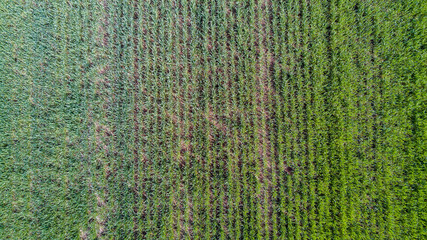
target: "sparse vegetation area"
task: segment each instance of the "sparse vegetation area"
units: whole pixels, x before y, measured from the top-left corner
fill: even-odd
[[[423,239],[427,238],[426,175],[427,146],[426,0],[286,0],[146,0],[1,0],[0,9],[0,239]]]

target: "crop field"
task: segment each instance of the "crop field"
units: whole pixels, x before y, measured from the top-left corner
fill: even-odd
[[[427,239],[427,57],[426,53],[427,1],[421,0],[0,0],[0,239],[332,239]]]

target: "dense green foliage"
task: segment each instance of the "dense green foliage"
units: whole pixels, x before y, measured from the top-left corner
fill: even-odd
[[[423,239],[427,238],[426,173],[427,147],[426,0],[289,0],[285,1],[263,0],[1,0],[0,9],[0,239]]]

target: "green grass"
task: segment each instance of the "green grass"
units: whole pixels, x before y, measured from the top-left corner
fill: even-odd
[[[395,1],[351,0],[316,1],[302,0],[277,1],[269,0],[151,0],[147,1],[79,0],[31,1],[3,0],[0,7],[0,239],[422,239],[426,237],[426,187],[427,131],[426,18],[427,4],[420,0]]]

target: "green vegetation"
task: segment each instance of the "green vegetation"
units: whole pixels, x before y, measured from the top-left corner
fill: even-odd
[[[426,169],[427,151],[427,86],[426,23],[427,2],[420,0],[286,0],[146,0],[2,0],[0,6],[0,239],[425,239],[427,235]]]

